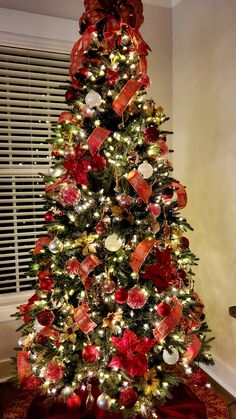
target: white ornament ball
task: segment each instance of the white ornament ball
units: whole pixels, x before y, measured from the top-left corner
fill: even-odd
[[[164,350],[163,353],[163,359],[167,365],[172,365],[178,362],[179,358],[179,353],[177,349],[173,348],[171,349],[172,353],[168,352],[168,350]]]
[[[153,169],[152,165],[147,162],[143,162],[138,168],[138,172],[141,174],[144,179],[146,179],[150,178],[153,174]]]
[[[104,411],[108,410],[110,408],[111,404],[111,400],[110,396],[109,396],[105,394],[101,394],[97,399],[97,404],[98,408]]]
[[[49,176],[50,175],[56,177],[60,177],[64,172],[64,170],[63,169],[58,167],[59,168],[57,168],[52,167],[48,169]]]
[[[93,90],[91,90],[85,97],[85,102],[88,106],[90,108],[97,107],[101,105],[102,99],[100,95],[100,94]]]
[[[39,320],[36,320],[33,327],[37,333],[41,331],[45,326],[41,325],[38,321]]]
[[[121,248],[122,244],[122,240],[115,234],[111,234],[113,235],[108,236],[105,241],[105,247],[110,251],[115,252],[117,251]]]
[[[54,238],[49,244],[49,246],[48,246],[50,251],[55,254],[60,253],[63,249],[63,244],[58,238]]]

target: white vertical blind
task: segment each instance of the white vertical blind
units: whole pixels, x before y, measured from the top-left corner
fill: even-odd
[[[52,136],[51,123],[56,121],[60,113],[65,109],[64,94],[68,80],[69,55],[0,46],[0,294],[14,293],[31,289],[34,278],[29,278],[27,274],[29,262],[31,258],[30,253],[34,246],[37,238],[43,231],[44,227],[43,220],[44,211],[42,198],[44,191],[44,186],[38,173],[46,173],[50,162],[50,156],[47,138]]]

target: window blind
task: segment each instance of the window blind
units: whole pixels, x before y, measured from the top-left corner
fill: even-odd
[[[43,203],[44,185],[38,173],[47,173],[50,162],[50,152],[47,137],[52,138],[51,123],[56,122],[58,116],[65,108],[64,95],[68,81],[69,55],[63,54],[0,46],[0,185],[0,294],[15,293],[31,289],[34,279],[27,276],[28,266],[31,259],[30,252],[34,247],[38,236],[43,233],[44,226],[43,221]]]

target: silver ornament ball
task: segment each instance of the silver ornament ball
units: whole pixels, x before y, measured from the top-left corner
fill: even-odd
[[[63,244],[58,238],[54,238],[49,244],[49,246],[48,246],[50,251],[55,254],[60,253],[63,249]]]
[[[101,98],[100,94],[93,90],[92,90],[85,96],[85,100],[86,106],[87,104],[89,108],[97,107],[101,105],[102,98]]]
[[[121,247],[122,245],[122,241],[116,234],[112,234],[107,237],[105,241],[105,247],[110,251],[114,252],[118,251]]]
[[[179,353],[177,349],[173,348],[171,348],[172,353],[168,352],[168,350],[164,350],[163,353],[163,359],[167,365],[173,365],[178,362],[179,358]]]
[[[105,394],[101,394],[97,399],[97,404],[98,408],[105,411],[109,409],[111,405],[111,400],[110,396],[109,396]]]
[[[152,165],[145,161],[141,164],[140,165],[138,168],[138,172],[142,175],[144,179],[146,179],[150,178],[153,174],[153,169]]]

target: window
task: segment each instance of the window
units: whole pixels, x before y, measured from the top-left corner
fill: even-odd
[[[30,251],[33,249],[38,236],[43,233],[44,223],[43,199],[44,185],[38,173],[47,173],[50,160],[49,147],[47,143],[47,138],[52,136],[51,123],[56,121],[59,114],[65,109],[64,94],[68,81],[69,55],[0,46],[0,294],[20,292],[31,289],[33,279],[27,276],[28,265],[31,259]]]

